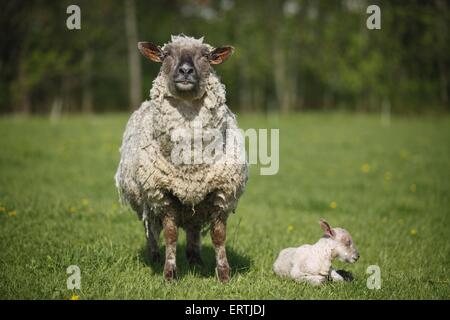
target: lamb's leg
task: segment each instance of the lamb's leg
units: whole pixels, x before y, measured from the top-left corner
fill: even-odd
[[[225,246],[226,234],[226,222],[224,218],[217,218],[212,221],[211,226],[211,236],[213,244],[215,249],[217,270],[218,276],[221,282],[228,282],[230,279],[230,268],[227,259]]]
[[[337,282],[345,281],[344,280],[344,279],[333,267],[330,272],[330,276],[332,280],[332,281]]]
[[[165,260],[164,272],[164,276],[166,280],[173,280],[176,276],[176,256],[177,234],[177,227],[175,217],[171,215],[166,215],[163,219],[163,223],[165,242],[166,247],[165,249],[166,253]]]
[[[187,240],[186,253],[187,259],[190,264],[193,264],[202,265],[202,261],[200,253],[201,247],[201,236],[200,232],[201,228],[200,226],[190,226],[186,228],[186,236]]]
[[[334,281],[351,281],[353,280],[353,276],[352,273],[344,270],[335,270],[333,267],[330,272],[330,276],[333,282]]]
[[[148,246],[150,259],[153,262],[159,262],[161,259],[159,249],[159,236],[162,228],[161,224],[155,221],[150,222],[148,219],[144,219],[144,224],[146,232]]]

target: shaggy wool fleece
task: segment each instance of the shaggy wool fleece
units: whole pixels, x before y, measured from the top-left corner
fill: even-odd
[[[160,72],[158,76],[153,82],[149,101],[145,101],[138,110],[133,113],[127,125],[120,151],[121,159],[115,178],[122,201],[131,205],[142,219],[144,203],[154,215],[163,214],[165,209],[174,203],[174,199],[192,212],[199,210],[215,211],[207,206],[214,206],[226,214],[235,210],[239,198],[243,193],[248,177],[248,167],[246,162],[241,163],[183,164],[174,164],[170,157],[174,144],[171,138],[175,130],[183,129],[192,132],[200,122],[203,129],[218,129],[223,137],[224,147],[231,142],[226,139],[226,130],[238,130],[235,116],[225,104],[225,88],[213,71],[208,77],[205,95],[195,103],[187,102],[174,98],[168,90],[164,73]],[[238,144],[237,149],[245,153],[243,146]],[[210,141],[203,141],[204,146]]]

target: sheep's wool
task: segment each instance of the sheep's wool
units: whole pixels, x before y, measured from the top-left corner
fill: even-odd
[[[174,164],[171,159],[171,153],[174,143],[171,139],[171,135],[175,129],[193,130],[195,123],[201,123],[204,129],[218,129],[225,138],[227,129],[237,129],[237,123],[234,115],[225,104],[225,87],[220,82],[216,75],[212,71],[207,80],[205,95],[199,100],[197,108],[171,96],[166,84],[165,75],[161,72],[154,81],[150,94],[150,100],[143,102],[140,108],[133,113],[128,122],[123,138],[123,142],[120,150],[121,158],[115,179],[122,201],[129,204],[141,216],[145,204],[155,216],[161,214],[175,197],[184,205],[195,211],[196,206],[206,199],[208,195],[215,194],[212,205],[219,207],[225,213],[235,210],[239,198],[244,190],[248,175],[247,163],[221,164],[217,163],[209,164]],[[202,41],[202,39],[197,39],[182,37],[172,41]]]
[[[203,43],[204,38],[202,37],[198,39],[197,39],[183,35],[172,35],[171,38],[171,42],[167,43],[162,46],[162,50],[165,50],[167,45],[170,44],[174,44],[185,47],[189,47],[193,45],[206,45],[209,49],[213,49],[212,48],[209,44]]]

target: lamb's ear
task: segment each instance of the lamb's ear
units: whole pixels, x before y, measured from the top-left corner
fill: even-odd
[[[328,223],[324,219],[320,219],[319,223],[326,236],[331,237],[329,238],[334,238],[336,234],[335,232]]]
[[[221,47],[215,48],[209,53],[209,60],[211,64],[215,65],[223,63],[227,58],[233,54],[234,50],[235,49],[231,46],[225,46]]]
[[[149,59],[155,62],[162,62],[163,58],[164,58],[164,54],[159,46],[157,46],[150,42],[138,42],[138,48],[143,55]]]

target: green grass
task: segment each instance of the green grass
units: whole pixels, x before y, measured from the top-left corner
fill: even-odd
[[[450,121],[450,117],[394,117],[389,127],[381,126],[378,115],[308,113],[277,118],[249,115],[238,117],[243,128],[280,128],[280,170],[276,176],[261,176],[257,166],[252,166],[248,186],[235,215],[230,216],[227,247],[233,274],[231,282],[223,286],[217,281],[214,271],[214,254],[209,237],[204,237],[203,256],[206,265],[199,269],[188,267],[184,254],[185,236],[181,232],[178,253],[179,282],[166,284],[162,279],[161,266],[149,265],[145,252],[145,237],[141,222],[126,208],[119,208],[113,178],[118,161],[118,149],[128,115],[72,116],[55,123],[43,118],[1,118],[0,126],[0,299],[67,299],[73,294],[66,287],[68,265],[78,265],[81,269],[82,289],[75,292],[83,299],[344,299],[449,299],[450,233]],[[322,216],[332,224],[350,230],[362,257],[355,265],[335,264],[352,272],[356,279],[352,283],[330,284],[317,288],[277,278],[270,268],[281,248],[314,242],[322,235],[317,222]],[[381,268],[382,286],[380,290],[369,290],[366,286],[368,265],[377,265]],[[338,206],[333,209],[329,204],[334,201]]]

